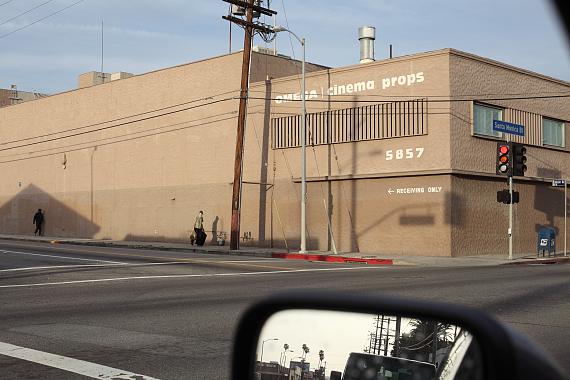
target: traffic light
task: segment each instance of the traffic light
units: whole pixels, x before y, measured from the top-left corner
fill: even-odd
[[[523,176],[527,169],[526,162],[527,162],[526,153],[526,148],[522,144],[516,143],[511,143],[512,158],[512,176]]]
[[[506,142],[497,142],[496,167],[496,173],[500,175],[512,176],[512,153],[511,144]]]

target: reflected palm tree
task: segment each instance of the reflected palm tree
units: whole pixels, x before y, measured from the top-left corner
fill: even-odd
[[[307,355],[310,351],[309,347],[305,344],[303,344],[302,347],[303,354],[302,355],[302,360],[305,361]]]

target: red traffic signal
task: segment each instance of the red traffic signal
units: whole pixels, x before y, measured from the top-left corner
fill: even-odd
[[[510,144],[505,142],[497,142],[496,170],[496,174],[503,175],[512,176],[512,152]]]

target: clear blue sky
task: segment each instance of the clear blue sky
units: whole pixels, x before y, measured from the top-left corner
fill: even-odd
[[[7,34],[72,4],[78,0],[0,0],[0,88],[7,88],[13,83],[23,90],[53,93],[75,88],[79,74],[100,69],[101,41],[101,19],[105,24],[105,59],[104,68],[106,72],[126,71],[137,74],[228,53],[228,23],[220,18],[227,13],[228,5],[220,0],[119,0],[85,0],[66,10],[13,34]],[[376,59],[387,58],[389,44],[393,44],[395,56],[449,47],[473,53],[565,80],[570,81],[570,46],[561,32],[558,21],[546,0],[481,0],[476,2],[457,0],[272,0],[272,8],[278,11],[277,24],[284,25],[307,39],[307,60],[336,68],[358,62],[359,53],[357,33],[358,26],[371,25],[377,27]],[[297,42],[282,34],[278,40],[279,53],[300,57],[300,50]],[[243,33],[234,28],[234,51],[242,46]],[[14,17],[38,6],[38,8],[20,17]],[[256,43],[264,45],[259,38]]]

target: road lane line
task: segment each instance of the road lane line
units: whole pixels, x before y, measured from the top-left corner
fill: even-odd
[[[279,267],[266,265],[246,264],[245,261],[240,260],[224,261],[183,258],[163,256],[155,256],[134,254],[122,253],[116,253],[110,252],[110,253],[91,251],[84,250],[80,251],[72,249],[58,248],[57,250],[70,250],[77,254],[81,254],[83,252],[95,253],[106,256],[117,256],[134,257],[147,259],[166,260],[194,263],[215,263],[229,265],[246,266],[263,268],[268,269],[283,269],[283,267]],[[76,260],[85,260],[103,262],[109,263],[126,264],[126,263],[91,259],[87,259],[73,258]],[[48,256],[46,255],[35,254],[27,253],[31,255]],[[52,256],[55,257],[68,258],[65,256]],[[7,252],[18,253],[14,251],[3,251]],[[285,268],[289,270],[294,268]],[[266,260],[262,260],[264,263]]]
[[[0,355],[3,355],[35,363],[93,378],[99,379],[120,380],[130,380],[134,379],[141,380],[158,380],[158,379],[102,365],[81,360],[22,347],[6,343],[0,342]]]
[[[70,285],[75,284],[98,283],[137,280],[168,279],[195,278],[218,277],[229,277],[250,276],[276,274],[302,273],[313,272],[359,270],[375,270],[386,269],[386,267],[374,266],[368,267],[352,267],[330,268],[299,269],[289,270],[281,270],[257,272],[222,273],[200,274],[174,275],[139,276],[110,278],[101,279],[79,280],[42,283],[5,285],[0,285],[0,288],[12,288],[33,287],[37,287],[55,285]]]
[[[34,267],[8,268],[10,269],[0,269],[0,273],[5,272],[31,271],[35,270],[56,269],[69,269],[93,267],[98,268],[112,268],[119,267],[123,268],[136,267],[157,266],[166,265],[181,265],[194,264],[191,262],[172,261],[174,262],[160,262],[138,263],[105,264],[87,264],[65,265],[40,266]],[[260,262],[255,260],[249,261],[243,260],[245,261],[213,261],[219,263],[226,263],[243,262],[247,263],[252,262]],[[280,269],[287,269],[282,267],[277,267]]]
[[[64,256],[41,254],[25,252],[13,251],[4,250],[0,250],[0,252],[5,253],[36,256],[55,258],[59,258],[63,259],[72,260],[84,261],[99,262],[113,264],[126,264],[122,262],[103,260],[91,259],[79,258]]]

